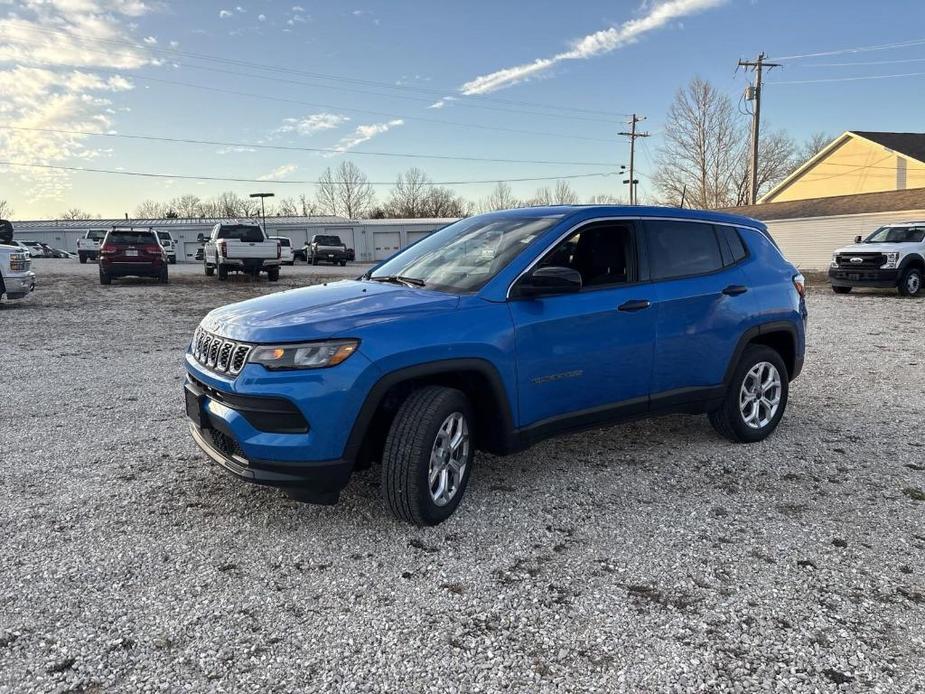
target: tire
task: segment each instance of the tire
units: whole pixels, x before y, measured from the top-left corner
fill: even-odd
[[[922,271],[916,267],[909,267],[903,274],[898,283],[898,288],[900,295],[908,297],[917,297],[922,295],[922,281],[923,283]]]
[[[157,281],[161,284],[168,284],[169,282],[168,268],[167,265],[163,265],[160,274]]]
[[[745,350],[737,366],[721,407],[709,414],[709,420],[719,434],[735,443],[753,443],[765,439],[776,429],[786,409],[789,395],[789,375],[783,360],[777,351],[762,345],[749,345]],[[777,376],[777,385],[771,385],[759,401],[741,401],[751,397],[749,385],[756,383],[753,369],[757,369],[762,365],[762,379],[774,374],[766,367],[772,367]],[[743,411],[746,407],[756,414],[759,421],[747,422]],[[777,400],[776,408],[772,410],[764,402],[772,401]]]
[[[112,282],[112,278],[110,274],[101,270],[99,271],[100,285],[111,285]]]
[[[313,256],[311,259],[311,265],[313,266],[317,266],[318,262],[316,258]]]
[[[471,472],[474,453],[470,432],[473,419],[469,402],[460,390],[438,386],[428,386],[413,392],[398,409],[385,440],[382,465],[382,487],[385,504],[396,518],[418,526],[434,526],[447,519],[455,510],[463,497]],[[431,459],[439,442],[446,439],[445,426],[454,439],[457,434],[461,437],[455,449],[449,449],[449,458],[441,457],[435,461],[445,469],[436,476],[433,488],[430,482]],[[455,457],[456,465],[449,464]],[[440,495],[441,488],[447,491]]]
[[[213,276],[215,272],[215,268],[211,265],[204,261],[203,260],[204,271],[205,275],[209,277]]]
[[[279,267],[275,267],[267,270],[268,281],[275,282],[279,281],[280,271]]]
[[[175,256],[169,258],[168,262],[172,265],[172,264],[176,264],[177,260]]]
[[[342,267],[346,266],[347,262],[346,260],[343,260],[339,262],[340,266]]]
[[[228,276],[228,270],[226,266],[220,264],[217,266],[218,274],[218,278],[221,282],[227,280]]]
[[[80,255],[79,253],[79,261],[82,265],[87,263],[87,257],[86,255],[81,253]]]
[[[848,286],[834,286],[833,284],[832,289],[836,294],[847,294],[852,291],[852,287]]]

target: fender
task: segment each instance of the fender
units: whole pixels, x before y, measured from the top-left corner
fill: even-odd
[[[462,372],[476,372],[485,377],[499,406],[500,414],[498,425],[502,434],[498,443],[501,449],[508,450],[513,446],[513,420],[511,406],[502,380],[495,366],[489,361],[479,358],[458,358],[428,362],[394,371],[381,377],[370,390],[356,418],[345,448],[343,457],[348,460],[355,460],[374,416],[388,390],[403,381]]]
[[[744,332],[738,342],[728,365],[723,381],[724,385],[728,387],[731,383],[734,372],[748,344],[755,338],[769,333],[784,332],[788,333],[792,339],[795,358],[793,368],[793,372],[790,376],[790,381],[796,380],[802,370],[803,360],[797,351],[797,330],[789,321],[774,321],[753,326]]]
[[[900,278],[909,266],[914,263],[925,270],[925,258],[920,254],[916,252],[911,252],[903,258],[898,267],[898,275]]]

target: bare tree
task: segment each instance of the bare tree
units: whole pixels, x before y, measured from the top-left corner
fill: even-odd
[[[589,204],[596,205],[626,205],[626,200],[611,194],[597,194],[592,196],[588,200]]]
[[[747,133],[743,122],[737,119],[732,101],[708,82],[696,77],[687,87],[678,91],[665,119],[664,142],[656,157],[656,170],[653,181],[665,203],[677,206],[686,192],[686,198],[693,206],[707,209],[734,205],[737,200],[738,176],[742,162],[746,155]]]
[[[285,198],[280,198],[276,204],[275,209],[276,216],[296,216],[299,214],[297,201],[289,196]]]
[[[438,218],[453,218],[469,216],[472,212],[473,204],[467,201],[450,189],[442,186],[434,186],[429,190],[421,217]]]
[[[537,189],[535,196],[524,203],[527,206],[569,205],[578,203],[579,199],[578,195],[567,181],[559,179],[553,189],[547,186]]]
[[[799,165],[797,146],[793,139],[783,131],[775,131],[765,135],[760,139],[759,146],[758,192],[759,198],[784,179]],[[747,205],[749,201],[748,192],[748,179],[749,163],[746,156],[740,163],[735,205]]]
[[[387,214],[392,217],[403,218],[419,218],[425,216],[425,209],[432,185],[432,181],[423,170],[415,167],[403,173],[399,174],[389,200],[386,205]]]
[[[832,143],[835,138],[825,132],[819,131],[811,135],[803,144],[798,153],[799,164],[805,163]]]
[[[14,211],[8,201],[0,198],[0,218],[8,219],[14,216]]]
[[[166,204],[157,201],[149,199],[141,202],[135,209],[135,217],[141,219],[150,219],[163,218],[166,211]]]
[[[61,213],[60,219],[67,220],[87,220],[94,219],[94,216],[90,213],[78,208],[70,208]]]
[[[304,193],[300,193],[298,201],[301,215],[307,217],[316,216],[320,214],[320,210],[317,202]]]
[[[184,218],[196,218],[202,216],[202,201],[200,197],[194,194],[185,194],[171,200],[167,205],[176,212],[179,217]]]
[[[502,210],[514,208],[521,206],[521,202],[513,195],[510,185],[505,182],[499,182],[488,197],[480,201],[478,207],[481,212],[486,212]]]
[[[367,177],[354,163],[345,161],[332,170],[329,166],[319,178],[316,194],[319,207],[327,214],[345,217],[349,219],[359,219],[368,214],[374,203],[375,195]]]

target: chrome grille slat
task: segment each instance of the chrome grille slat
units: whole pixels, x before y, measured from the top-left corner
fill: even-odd
[[[253,346],[222,338],[207,331],[200,327],[195,331],[191,345],[191,354],[196,361],[209,370],[219,374],[227,374],[231,376],[236,376],[243,370]]]

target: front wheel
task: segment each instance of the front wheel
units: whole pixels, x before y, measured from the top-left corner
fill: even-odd
[[[204,261],[203,263],[204,271],[205,275],[209,277],[213,276],[215,271],[215,267]]]
[[[279,267],[274,267],[267,270],[268,281],[275,282],[279,281],[280,271]]]
[[[786,408],[789,392],[789,376],[786,366],[778,352],[764,345],[749,345],[741,358],[720,408],[709,414],[709,419],[716,431],[729,440],[738,443],[751,443],[763,440],[777,428]]]
[[[228,276],[228,268],[224,265],[220,264],[217,266],[218,272],[218,278],[221,282],[227,280]]]
[[[913,297],[919,296],[922,292],[922,271],[917,268],[909,268],[903,274],[898,285],[899,292],[902,296]]]
[[[834,293],[839,294],[846,294],[851,293],[852,287],[848,286],[834,286],[833,284],[832,288]]]
[[[418,526],[434,526],[447,519],[460,503],[470,476],[474,452],[471,437],[472,413],[467,397],[459,390],[438,386],[427,386],[412,393],[400,407],[393,421],[385,442],[382,465],[382,489],[386,505],[395,517]]]
[[[82,264],[86,264],[88,259],[86,255],[81,253],[80,255],[79,253],[79,262]]]

